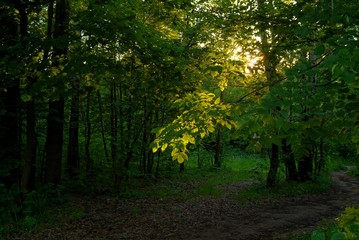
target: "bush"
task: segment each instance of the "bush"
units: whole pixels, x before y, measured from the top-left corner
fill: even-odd
[[[316,230],[312,232],[311,236],[311,240],[324,240],[328,239],[333,240],[342,240],[353,239],[351,240],[359,239],[359,208],[357,207],[353,207],[349,208],[346,208],[342,215],[341,215],[336,219],[336,223],[337,223],[334,229],[326,230],[328,231],[320,230]]]

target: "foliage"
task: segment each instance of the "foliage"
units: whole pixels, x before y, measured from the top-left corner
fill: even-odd
[[[350,239],[359,237],[359,207],[349,207],[345,209],[345,210],[336,220],[340,229],[345,233],[346,237]]]
[[[5,189],[3,185],[0,185],[0,213],[0,223],[2,227],[0,229],[0,237],[7,234],[15,225],[17,230],[24,231],[28,231],[34,228],[45,215],[45,214],[52,206],[61,205],[66,202],[63,192],[63,187],[45,186],[43,188],[30,192],[26,194],[22,193],[16,189],[10,190]],[[20,201],[22,197],[26,198],[22,201]]]
[[[359,236],[359,211],[358,207],[349,207],[345,209],[345,210],[336,220],[337,225],[332,228],[325,230],[327,231],[320,230],[316,230],[312,232],[311,237],[312,240],[323,240],[327,239],[334,240],[339,239],[337,240],[344,239],[342,240],[351,239],[357,239]]]
[[[230,106],[220,102],[220,98],[215,98],[214,94],[206,92],[197,92],[195,93],[187,94],[185,98],[180,99],[175,102],[182,113],[170,124],[164,127],[158,128],[153,131],[156,135],[156,139],[152,144],[152,150],[155,154],[158,150],[165,151],[168,147],[172,150],[171,155],[172,159],[182,163],[188,159],[188,144],[195,144],[196,139],[202,139],[207,137],[215,131],[217,127],[225,127],[229,129],[236,128],[237,126],[236,122],[229,119],[230,113]]]
[[[251,162],[238,160],[238,154],[232,154],[233,161],[228,159],[233,150],[223,146],[223,170],[212,169],[212,153],[201,149],[208,142],[215,142],[220,146],[236,140],[249,152],[264,153],[274,145],[280,146],[279,154],[285,155],[283,148],[284,139],[294,159],[294,168],[306,156],[312,156],[310,164],[330,169],[343,169],[348,164],[336,156],[353,159],[350,165],[358,165],[357,156],[359,152],[359,95],[358,4],[357,0],[307,1],[273,0],[224,1],[156,0],[103,0],[60,1],[3,1],[0,5],[1,33],[0,42],[0,96],[0,224],[11,222],[23,217],[24,228],[34,227],[47,205],[64,203],[62,186],[41,187],[46,175],[53,176],[46,168],[48,154],[43,149],[55,148],[68,140],[68,149],[77,145],[77,176],[65,187],[67,191],[76,185],[88,192],[109,188],[126,196],[140,197],[149,193],[129,189],[135,178],[143,178],[146,188],[151,189],[152,179],[163,176],[187,179],[191,176],[177,174],[177,163],[185,163],[189,172],[197,157],[198,165],[208,170],[193,194],[222,194],[217,182],[239,180],[242,176],[233,177],[238,169],[244,177],[250,175],[262,183],[270,166],[267,158],[251,158]],[[282,190],[250,189],[247,198],[252,199],[279,194],[298,194],[316,189],[312,184],[281,184]],[[59,137],[47,132],[50,127],[48,120],[53,111],[48,105],[60,99],[64,101],[63,114],[56,119],[66,129],[64,137],[57,139],[61,144],[51,144],[45,139]],[[70,3],[68,29],[60,34],[55,34],[60,12],[55,9],[62,3]],[[181,195],[188,196],[182,188],[170,181],[153,196]],[[69,150],[59,147],[57,171],[68,169]],[[319,190],[327,187],[330,183],[317,181]],[[74,133],[67,130],[74,130],[78,138],[73,145],[70,140]],[[19,146],[8,146],[10,136]],[[26,184],[25,177],[31,178],[32,184]],[[280,174],[284,175],[284,157]],[[77,117],[74,128],[71,119]],[[250,171],[246,176],[242,169]]]

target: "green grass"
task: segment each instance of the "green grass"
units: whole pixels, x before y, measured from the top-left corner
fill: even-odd
[[[264,183],[261,183],[250,186],[243,191],[238,194],[236,198],[239,202],[244,204],[249,202],[253,203],[260,202],[264,200],[276,200],[280,199],[284,197],[290,197],[297,196],[305,194],[316,193],[324,192],[330,188],[332,181],[329,174],[324,174],[313,182],[302,182],[304,183],[282,181],[274,188],[269,188],[264,185]]]
[[[216,168],[212,166],[210,160],[203,160],[201,168],[198,167],[197,154],[191,154],[185,166],[185,171],[179,174],[178,169],[171,169],[170,175],[167,171],[161,173],[156,184],[150,179],[142,179],[130,180],[130,185],[121,191],[118,196],[126,198],[143,198],[147,197],[158,198],[165,198],[188,199],[200,196],[219,196],[225,193],[219,186],[242,181],[251,178],[257,178],[261,175],[264,176],[266,170],[264,166],[268,160],[259,155],[244,154],[238,150],[232,149],[224,154],[221,168]],[[213,157],[213,153],[201,151],[199,156]]]
[[[59,205],[57,204],[48,204],[43,206],[43,210],[39,213],[25,216],[17,221],[3,226],[3,232],[0,231],[0,239],[7,239],[1,237],[1,235],[10,237],[15,234],[16,235],[20,235],[23,233],[30,232],[30,231],[34,232],[59,226],[60,225],[74,220],[79,219],[85,215],[84,210],[80,209],[73,204],[69,201],[70,202],[63,203]]]

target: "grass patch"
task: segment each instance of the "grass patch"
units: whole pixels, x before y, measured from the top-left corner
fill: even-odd
[[[316,181],[299,183],[297,182],[289,182],[283,181],[278,184],[275,188],[268,188],[262,183],[250,186],[236,196],[239,202],[244,204],[250,202],[260,202],[266,200],[277,200],[286,197],[290,197],[297,196],[305,194],[325,192],[331,187],[332,181],[329,174],[323,174],[323,176],[319,177]]]
[[[268,160],[260,155],[253,155],[247,154],[235,149],[230,149],[223,157],[221,168],[216,168],[209,164],[198,166],[196,159],[197,155],[193,154],[186,163],[184,172],[180,173],[172,170],[170,174],[165,172],[161,173],[156,184],[152,179],[131,179],[128,186],[119,193],[117,197],[126,198],[144,198],[148,197],[166,199],[166,198],[185,199],[189,199],[201,196],[220,196],[225,193],[220,186],[243,181],[249,179],[258,178],[265,175],[267,170],[266,167]],[[204,153],[202,151],[201,156],[208,155],[208,152]]]
[[[7,225],[2,227],[2,238],[0,233],[0,239],[12,239],[14,236],[34,232],[40,231],[46,229],[53,228],[66,223],[70,221],[82,218],[85,214],[83,210],[77,207],[69,201],[69,202],[59,204],[55,203],[49,203],[45,206],[43,206],[43,210],[39,213],[28,215],[15,222],[7,224]]]

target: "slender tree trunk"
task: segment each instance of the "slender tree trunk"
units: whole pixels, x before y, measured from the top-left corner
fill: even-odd
[[[109,162],[109,157],[105,135],[104,123],[103,116],[103,109],[101,96],[100,91],[97,91],[97,95],[99,107],[99,113],[100,119],[101,131],[102,139],[106,161]]]
[[[221,168],[221,161],[222,145],[222,130],[219,128],[217,132],[215,147],[215,152],[214,163],[215,167]]]
[[[133,155],[133,148],[132,141],[135,142],[136,137],[132,137],[132,129],[133,121],[132,108],[131,103],[132,105],[132,99],[130,95],[129,97],[129,105],[127,115],[127,139],[125,146],[127,154],[124,162],[125,178],[127,178],[127,172],[129,169],[129,164],[132,159]],[[140,132],[140,130],[137,131]]]
[[[181,162],[179,166],[180,168],[179,169],[180,173],[183,173],[185,169],[185,164],[183,161],[182,164]]]
[[[23,169],[21,183],[21,189],[25,190],[30,191],[35,189],[36,167],[37,145],[36,124],[35,109],[35,103],[32,99],[26,103],[26,123],[27,121],[26,128],[26,154],[25,165]],[[33,83],[34,82],[30,82],[30,89]]]
[[[93,167],[93,164],[90,153],[91,135],[91,128],[90,113],[91,93],[92,92],[88,91],[86,100],[85,127],[85,146],[84,157],[86,169],[86,172],[87,176],[91,176]]]
[[[293,154],[291,145],[287,144],[287,139],[282,139],[282,153],[283,159],[285,163],[287,171],[287,180],[289,181],[293,181],[297,180],[298,174],[297,172],[295,159]]]
[[[217,132],[215,147],[214,165],[219,168],[221,167],[222,143],[222,130],[220,126],[219,125]],[[221,91],[220,95],[220,99],[221,103],[223,101],[224,93],[225,92]]]
[[[47,122],[46,153],[46,158],[44,180],[45,183],[59,184],[61,179],[62,159],[63,135],[64,107],[65,97],[61,96],[56,100],[50,100],[49,105],[49,110]],[[65,36],[68,27],[69,19],[69,4],[68,0],[56,0],[55,22],[54,29],[54,38],[55,40]],[[67,53],[67,46],[58,47],[55,43],[53,58],[54,56],[53,66],[57,67],[61,64],[59,59],[66,57]]]
[[[267,178],[267,186],[270,187],[274,187],[276,184],[278,167],[279,165],[279,146],[276,144],[272,144],[272,148],[270,160],[270,167],[269,172]]]
[[[79,79],[75,79],[73,83],[73,90],[74,92],[72,96],[71,103],[70,112],[69,133],[67,159],[67,174],[69,178],[73,179],[78,177],[80,168],[79,142],[79,121],[80,107],[80,103],[78,93],[80,84]]]
[[[111,86],[110,101],[111,104],[110,109],[110,121],[111,133],[110,131],[111,139],[111,157],[113,174],[115,179],[115,186],[119,185],[120,180],[119,171],[118,157],[117,148],[118,143],[117,134],[118,117],[117,110],[117,99],[116,84],[112,82]]]
[[[319,176],[323,168],[325,163],[324,154],[324,142],[323,138],[320,138],[319,155],[319,160],[317,168],[317,176]]]

